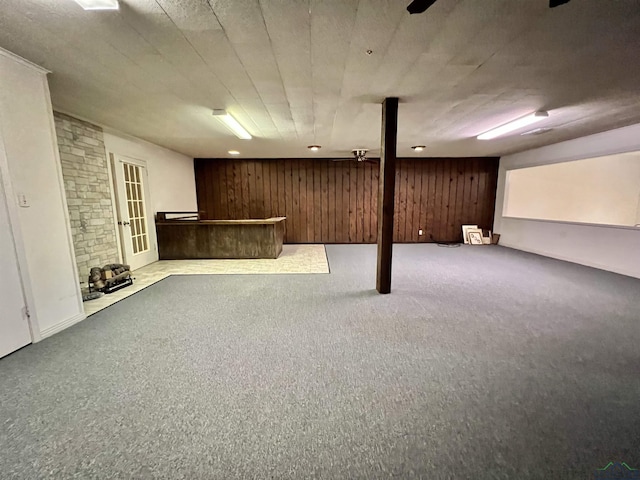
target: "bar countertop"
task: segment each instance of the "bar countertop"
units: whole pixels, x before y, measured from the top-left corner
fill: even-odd
[[[156,224],[169,224],[173,225],[180,224],[188,224],[190,225],[194,224],[215,225],[271,225],[285,220],[287,217],[271,217],[273,218],[261,219],[228,220],[186,220],[181,219],[169,220],[171,219],[157,221]]]
[[[156,231],[158,242],[158,251],[160,260],[235,258],[239,259],[262,258],[278,258],[282,250],[286,217],[273,217],[265,219],[201,220],[201,212],[158,212],[156,216]]]

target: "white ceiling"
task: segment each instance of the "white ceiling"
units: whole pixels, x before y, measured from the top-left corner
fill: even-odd
[[[52,71],[50,85],[55,108],[195,157],[226,157],[228,149],[238,149],[244,157],[311,157],[307,144],[322,144],[321,157],[343,156],[355,147],[380,148],[381,101],[388,96],[400,97],[398,155],[413,156],[410,145],[427,145],[421,156],[483,156],[510,153],[640,122],[640,0],[576,0],[551,10],[547,0],[440,0],[423,15],[408,15],[405,0],[121,0],[119,11],[84,11],[72,0],[3,0],[0,4],[0,46]],[[555,128],[544,135],[523,137],[516,135],[490,141],[477,141],[474,135],[540,108],[548,110],[551,117],[535,126]],[[250,141],[238,140],[210,115],[213,108],[226,108],[256,137]]]

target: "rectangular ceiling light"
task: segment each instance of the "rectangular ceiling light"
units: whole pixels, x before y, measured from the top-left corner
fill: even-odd
[[[117,10],[119,7],[118,0],[74,0],[85,10]]]
[[[232,131],[235,135],[241,139],[252,139],[252,137],[249,133],[234,117],[229,114],[224,110],[214,110],[213,115],[223,123],[224,123],[227,128]]]
[[[478,139],[483,140],[489,140],[506,134],[542,120],[548,117],[548,112],[544,111],[538,111],[488,131],[477,136]]]

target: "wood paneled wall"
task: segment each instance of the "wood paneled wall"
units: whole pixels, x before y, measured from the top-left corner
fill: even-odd
[[[242,219],[287,216],[285,243],[373,243],[377,242],[378,163],[337,162],[330,159],[271,159],[249,160],[223,159],[195,159],[195,169],[198,207],[203,213],[203,219]],[[395,205],[395,219],[394,242],[411,242],[462,241],[461,224],[477,224],[483,228],[492,229],[497,180],[498,158],[462,158],[458,159],[399,159],[397,165]],[[423,229],[423,235],[419,237],[418,229]]]

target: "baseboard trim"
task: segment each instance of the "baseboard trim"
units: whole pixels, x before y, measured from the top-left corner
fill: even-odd
[[[518,250],[554,259],[598,269],[634,278],[640,278],[637,273],[633,271],[601,264],[594,262],[578,259],[556,254],[533,248],[528,248],[506,242],[505,244],[501,238],[500,245],[507,248]]]
[[[45,329],[40,332],[41,339],[43,339],[53,335],[85,319],[86,317],[85,313],[80,313],[51,327]]]

